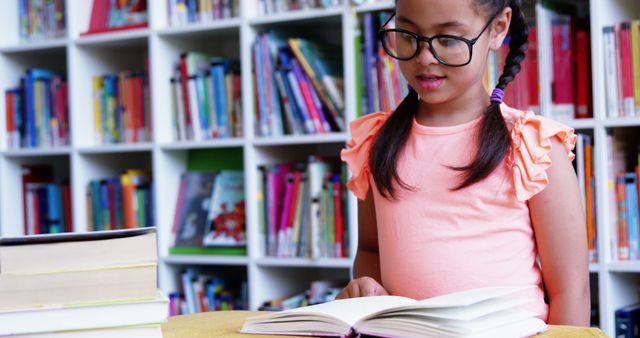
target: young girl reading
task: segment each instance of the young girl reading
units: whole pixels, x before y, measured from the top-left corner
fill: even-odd
[[[537,285],[522,296],[535,299],[531,309],[550,324],[589,326],[590,301],[589,296],[586,227],[576,176],[571,164],[576,137],[572,129],[554,121],[509,107],[502,103],[505,88],[516,76],[528,45],[528,30],[519,0],[397,0],[395,13],[378,33],[387,54],[396,59],[403,75],[411,87],[408,95],[393,112],[379,112],[364,116],[351,123],[352,139],[341,155],[353,174],[347,186],[358,198],[359,242],[354,267],[354,278],[343,290],[338,298],[391,294],[421,299],[478,287],[509,285]],[[504,72],[491,96],[486,93],[482,81],[489,51],[500,47],[508,33],[510,39]]]

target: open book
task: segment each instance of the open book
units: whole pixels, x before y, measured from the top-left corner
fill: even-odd
[[[525,310],[521,306],[533,300],[516,297],[513,295],[528,288],[529,287],[494,287],[474,289],[418,301],[409,298],[394,296],[384,296],[366,297],[337,300],[327,303],[248,318],[240,331],[244,333],[298,335],[341,337],[364,335],[391,337],[527,337],[546,330],[547,326],[541,319],[534,317],[540,314]]]

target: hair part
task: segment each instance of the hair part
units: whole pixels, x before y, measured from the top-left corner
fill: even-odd
[[[376,186],[383,197],[397,198],[395,183],[404,189],[411,190],[415,189],[402,181],[397,172],[397,162],[401,151],[406,144],[412,127],[412,123],[419,106],[419,98],[416,91],[410,88],[409,93],[398,106],[378,132],[373,143],[369,159],[369,166]],[[477,137],[479,146],[474,159],[466,166],[450,168],[460,172],[461,183],[452,190],[458,191],[481,181],[490,175],[505,158],[512,144],[510,132],[502,115],[499,103],[492,102],[485,111]],[[485,10],[492,17],[501,12],[505,8],[509,6],[512,10],[512,17],[509,29],[510,43],[503,71],[495,88],[504,90],[521,70],[521,64],[528,46],[528,27],[521,6],[521,0],[472,0],[476,6]]]

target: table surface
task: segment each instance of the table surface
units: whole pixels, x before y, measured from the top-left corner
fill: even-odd
[[[207,338],[211,337],[230,338],[247,338],[251,337],[262,338],[266,338],[289,337],[289,336],[242,334],[238,332],[247,317],[263,314],[262,312],[252,311],[222,311],[220,312],[211,312],[180,316],[170,317],[167,323],[162,325],[162,330],[164,338]],[[550,326],[550,329],[546,332],[535,337],[538,338],[546,338],[551,337],[558,338],[581,337],[579,338],[600,337],[607,337],[603,332],[596,328],[587,328],[563,326]]]

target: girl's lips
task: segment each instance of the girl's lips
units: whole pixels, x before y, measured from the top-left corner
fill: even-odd
[[[447,77],[429,76],[417,76],[416,79],[420,87],[424,90],[434,90],[440,87],[443,83],[446,78]]]

